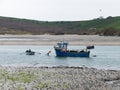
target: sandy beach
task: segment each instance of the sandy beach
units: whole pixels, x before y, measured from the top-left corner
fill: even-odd
[[[80,67],[42,67],[2,67],[1,65],[0,70],[0,90],[120,90],[120,71],[114,70],[99,70],[94,68]]]
[[[68,41],[70,45],[113,45],[117,46],[118,45],[119,47],[120,43],[120,37],[116,36],[106,36],[90,35],[0,35],[0,45],[54,45],[59,41]]]

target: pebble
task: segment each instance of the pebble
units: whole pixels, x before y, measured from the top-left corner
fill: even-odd
[[[118,70],[100,70],[95,68],[81,67],[70,67],[66,66],[62,67],[63,66],[60,66],[56,67],[0,67],[0,90],[112,90],[117,89],[115,90],[120,90],[120,71]]]

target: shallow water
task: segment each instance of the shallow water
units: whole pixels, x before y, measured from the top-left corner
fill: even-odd
[[[95,46],[95,49],[91,50],[90,57],[90,58],[71,57],[56,57],[55,54],[53,47],[53,46],[20,46],[2,46],[1,44],[0,49],[0,65],[3,66],[61,66],[81,66],[86,65],[84,66],[90,67],[106,69],[115,69],[120,70],[120,46]],[[28,49],[30,49],[38,53],[34,54],[36,55],[30,56],[25,54],[25,51]],[[86,48],[83,46],[70,46],[69,49],[81,49]],[[48,55],[47,57],[46,53],[50,50],[52,51],[49,57]],[[95,55],[96,57],[93,56]],[[40,53],[42,54],[39,54]]]

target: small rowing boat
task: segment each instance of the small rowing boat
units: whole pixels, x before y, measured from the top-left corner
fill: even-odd
[[[26,55],[35,55],[35,52],[31,51],[31,49],[27,50],[26,50],[25,54],[26,52]]]

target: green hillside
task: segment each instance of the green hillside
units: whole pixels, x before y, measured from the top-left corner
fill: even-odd
[[[84,21],[55,21],[51,22],[45,21],[41,21],[25,19],[14,18],[4,17],[0,17],[0,34],[58,34],[56,35],[63,34],[93,34],[110,35],[120,35],[120,17],[108,17],[104,19],[97,18],[97,19],[90,20]]]

